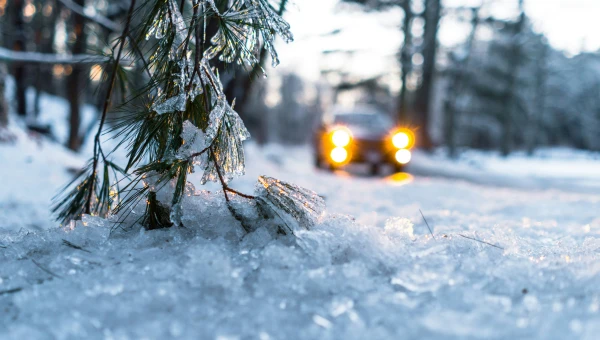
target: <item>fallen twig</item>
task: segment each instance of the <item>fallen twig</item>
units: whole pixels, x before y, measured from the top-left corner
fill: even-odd
[[[426,224],[428,228],[433,239],[435,240],[435,237],[430,226],[429,225],[424,215],[421,210],[420,208],[419,211],[421,213],[422,217]]]
[[[2,295],[15,293],[20,291],[24,289],[21,287],[16,287],[18,288],[7,289],[9,290],[4,290],[0,291],[0,296]]]
[[[457,234],[460,236],[464,238],[479,242],[499,249],[504,250],[504,248],[494,244],[481,240],[470,237],[461,234]]]
[[[63,244],[69,247],[86,252],[90,253],[92,252],[82,247],[72,243],[69,241],[65,239],[63,239]]]
[[[57,278],[62,278],[62,277],[58,275],[47,269],[34,260],[32,259],[30,260],[39,268],[50,275]]]

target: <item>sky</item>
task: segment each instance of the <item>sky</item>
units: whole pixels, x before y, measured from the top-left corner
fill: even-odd
[[[357,77],[381,75],[396,79],[397,67],[396,54],[401,43],[400,25],[403,14],[399,9],[384,13],[364,13],[360,9],[339,5],[339,0],[303,0],[291,2],[285,17],[290,24],[296,40],[288,46],[280,42],[278,49],[282,62],[275,74],[292,72],[299,73],[303,78],[314,81],[320,78],[320,69],[348,69]],[[582,51],[595,51],[600,49],[600,0],[524,0],[526,12],[532,22],[536,31],[545,33],[553,46],[571,55]],[[443,0],[444,7],[475,6],[485,2],[483,15],[489,14],[498,17],[510,18],[515,16],[518,0]],[[454,20],[447,19],[442,22],[440,33],[440,41],[442,45],[449,46],[463,41],[468,33],[468,23],[459,23]],[[331,53],[323,55],[324,50],[353,51],[353,53]],[[341,30],[339,34],[327,35],[334,30]],[[266,70],[270,74],[274,70]]]

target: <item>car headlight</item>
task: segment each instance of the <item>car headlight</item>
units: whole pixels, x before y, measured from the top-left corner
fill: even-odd
[[[398,132],[392,136],[392,143],[395,147],[399,149],[403,149],[408,147],[410,143],[410,136],[405,132]]]
[[[333,132],[331,136],[331,139],[333,143],[336,147],[343,147],[347,146],[350,142],[351,141],[351,137],[350,133],[346,130],[342,129],[338,129]]]
[[[348,158],[348,152],[342,147],[336,147],[331,151],[330,156],[332,160],[336,163],[341,163],[345,162]]]
[[[396,152],[395,157],[396,161],[401,164],[406,164],[409,162],[410,162],[412,156],[410,151],[406,149],[401,149]]]

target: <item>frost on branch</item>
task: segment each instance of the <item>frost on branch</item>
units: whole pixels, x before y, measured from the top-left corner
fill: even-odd
[[[199,153],[206,149],[210,144],[211,140],[209,140],[204,132],[188,120],[183,122],[181,137],[184,144],[179,148],[177,153],[176,158],[181,159],[186,159],[191,157],[195,154]],[[193,164],[198,165],[202,163],[194,160]]]
[[[266,0],[250,0],[248,1],[238,1],[226,11],[218,16],[221,27],[211,39],[213,46],[207,50],[206,57],[211,59],[220,54],[219,59],[227,63],[232,63],[252,65],[258,63],[258,56],[260,49],[259,39],[262,38],[263,48],[267,49],[271,55],[273,68],[279,64],[278,55],[273,45],[276,35],[281,36],[287,43],[294,40],[288,23],[280,17]],[[238,47],[240,39],[246,43],[242,49]],[[213,10],[218,13],[213,5]]]
[[[183,17],[179,10],[178,6],[174,0],[167,0],[168,10],[158,12],[154,19],[153,24],[148,30],[146,34],[146,40],[150,39],[153,35],[156,39],[160,40],[166,37],[170,32],[174,32],[174,38],[172,46],[172,54],[170,54],[171,60],[175,59],[176,52],[180,48],[186,37],[187,27]]]
[[[244,152],[242,142],[250,137],[250,135],[238,114],[232,108],[224,99],[219,101],[217,106],[213,110],[210,115],[210,123],[206,131],[207,138],[215,140],[211,142],[214,147],[209,155],[215,162],[209,162],[201,181],[202,185],[208,181],[217,181],[219,177],[218,171],[220,171],[226,184],[234,177],[243,175],[245,167],[244,162]]]
[[[313,191],[285,182],[266,176],[260,176],[255,191],[257,205],[262,211],[272,217],[281,219],[289,233],[293,234],[295,230],[309,229],[318,222],[318,220],[325,210],[325,203],[323,199]]]

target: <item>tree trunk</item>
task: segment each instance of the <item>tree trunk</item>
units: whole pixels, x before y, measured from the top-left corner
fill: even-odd
[[[548,71],[546,66],[547,60],[547,46],[544,44],[541,51],[539,60],[537,64],[536,75],[536,109],[530,117],[529,121],[531,133],[525,135],[528,137],[527,144],[527,153],[529,156],[533,155],[535,149],[539,144],[540,123],[545,112],[546,82],[546,76]]]
[[[429,131],[429,119],[431,115],[431,101],[436,64],[435,66],[437,47],[437,36],[441,12],[441,0],[426,0],[425,19],[425,24],[423,40],[423,64],[421,85],[417,91],[415,105],[415,110],[418,116],[420,131],[418,141],[421,147],[427,150],[433,147]]]
[[[410,0],[407,0],[403,2],[402,6],[404,14],[402,29],[404,36],[404,41],[400,53],[401,75],[401,87],[398,100],[398,120],[401,125],[408,125],[408,120],[407,89],[407,77],[412,68],[412,40],[411,25],[413,17]]]
[[[13,4],[11,7],[9,1],[9,6],[12,10],[11,14],[12,22],[12,29],[14,33],[12,40],[12,49],[16,51],[25,51],[25,33],[24,29],[25,27],[22,15],[25,2],[24,0],[12,0]],[[13,64],[13,68],[12,72],[16,85],[15,93],[17,105],[16,110],[17,114],[25,117],[27,113],[26,92],[26,72],[25,65],[17,62]]]
[[[7,102],[5,96],[5,86],[6,72],[6,68],[4,63],[0,63],[0,127],[5,127],[8,123],[8,107]]]
[[[501,152],[503,156],[507,156],[511,152],[512,148],[513,111],[516,110],[518,98],[517,79],[521,52],[519,39],[525,20],[524,5],[523,0],[519,0],[519,8],[520,14],[517,22],[513,39],[513,43],[510,55],[510,70],[508,90],[508,97],[506,101],[506,108],[502,119],[503,135],[501,146]]]
[[[85,92],[83,91],[87,75],[87,66],[75,64],[72,67],[72,73],[68,76],[67,83],[67,96],[70,108],[69,135],[67,143],[67,147],[72,150],[78,150],[81,145],[82,139],[79,132],[81,123],[81,97]],[[75,39],[72,51],[73,54],[81,54],[85,52],[86,45],[85,36],[85,18],[79,15],[73,15],[73,30],[75,34]],[[75,3],[84,7],[84,0],[75,0]]]
[[[477,29],[479,22],[479,8],[472,8],[471,30],[467,39],[465,48],[466,52],[464,59],[457,61],[455,73],[452,78],[449,85],[444,104],[444,112],[446,117],[445,124],[445,141],[448,148],[450,158],[456,158],[457,154],[457,145],[456,136],[458,115],[457,100],[461,95],[464,89],[466,73],[468,72],[468,68]]]

